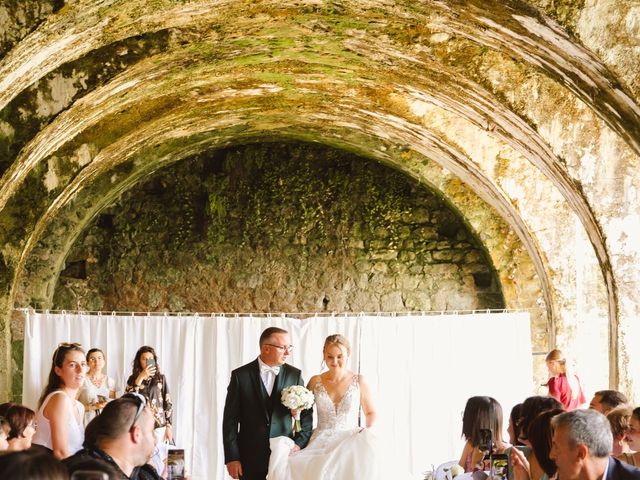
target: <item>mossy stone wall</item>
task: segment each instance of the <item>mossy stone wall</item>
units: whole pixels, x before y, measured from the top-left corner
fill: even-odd
[[[81,236],[70,253],[54,294],[54,308],[65,309],[145,311],[305,312],[316,311],[407,311],[503,308],[504,302],[497,279],[484,251],[460,217],[429,190],[405,176],[375,162],[340,151],[310,144],[262,144],[219,151],[173,165],[124,194],[116,204],[105,210]]]

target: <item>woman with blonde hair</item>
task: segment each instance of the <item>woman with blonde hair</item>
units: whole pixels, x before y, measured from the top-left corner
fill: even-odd
[[[306,448],[292,455],[293,440],[283,436],[270,439],[271,454],[269,462],[268,480],[321,480],[329,478],[344,479],[358,478],[375,479],[380,478],[376,452],[376,441],[369,429],[376,421],[376,411],[371,398],[369,387],[363,376],[352,371],[348,368],[351,349],[349,342],[345,337],[339,334],[327,336],[323,348],[323,357],[328,370],[311,378],[307,387],[314,394],[318,423]],[[364,418],[361,427],[359,414],[362,407]]]
[[[547,383],[549,391],[549,395],[561,402],[566,411],[571,411],[577,409],[586,402],[582,387],[579,378],[574,374],[567,372],[566,360],[563,353],[557,349],[553,349],[545,358],[550,377]]]
[[[629,421],[628,427],[626,431],[625,437],[630,453],[623,453],[617,457],[619,459],[629,464],[637,467],[640,466],[640,407],[636,407],[633,411],[628,421]]]
[[[633,409],[628,405],[620,405],[607,413],[606,416],[609,421],[613,437],[613,442],[611,455],[615,456],[621,460],[630,463],[627,458],[624,457],[625,454],[629,454],[631,451],[626,439],[626,434],[628,430]]]

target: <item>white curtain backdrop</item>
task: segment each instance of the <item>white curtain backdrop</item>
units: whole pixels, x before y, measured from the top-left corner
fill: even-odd
[[[174,403],[174,430],[177,444],[185,448],[192,479],[226,479],[221,438],[222,413],[231,370],[254,359],[259,353],[257,343],[261,331],[272,325],[289,330],[295,349],[288,362],[302,369],[305,380],[322,370],[322,345],[327,334],[342,333],[352,342],[351,368],[364,374],[371,386],[378,412],[377,432],[383,444],[384,461],[395,466],[394,478],[421,478],[420,473],[443,462],[459,458],[463,443],[460,438],[462,413],[468,396],[488,395],[497,399],[503,407],[505,431],[511,407],[533,393],[529,314],[525,312],[428,315],[389,315],[320,316],[303,319],[281,316],[186,315],[180,316],[66,313],[36,313],[32,311],[27,314],[25,334],[23,403],[35,409],[51,365],[51,357],[59,342],[79,342],[87,349],[97,347],[106,352],[108,376],[113,376],[122,394],[135,352],[141,345],[152,345],[158,354],[160,370],[166,375]],[[403,466],[405,472],[398,472],[397,465]]]

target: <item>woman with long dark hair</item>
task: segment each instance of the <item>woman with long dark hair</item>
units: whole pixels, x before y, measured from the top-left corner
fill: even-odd
[[[44,389],[39,402],[39,408],[36,414],[36,421],[38,428],[33,438],[33,443],[41,445],[51,450],[57,458],[63,459],[81,450],[84,437],[83,419],[84,409],[82,403],[76,400],[78,393],[84,382],[87,367],[84,351],[79,343],[61,343],[54,352],[47,385]]]
[[[463,415],[463,422],[462,435],[466,441],[459,463],[468,473],[476,468],[484,469],[482,462],[488,452],[481,449],[487,447],[495,453],[503,453],[508,446],[502,437],[503,415],[502,408],[498,401],[491,397],[485,396],[475,396],[468,399]],[[491,445],[482,445],[481,430],[491,430]]]
[[[172,426],[172,403],[165,376],[161,374],[155,350],[149,346],[142,346],[138,350],[132,363],[132,373],[127,382],[126,391],[139,393],[145,397],[150,408],[154,415],[155,423],[155,433],[158,443],[169,442],[173,439]]]

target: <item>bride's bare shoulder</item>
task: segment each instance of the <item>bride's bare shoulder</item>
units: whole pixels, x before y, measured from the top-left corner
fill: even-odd
[[[307,386],[307,388],[312,389],[317,383],[321,381],[321,375],[313,375],[309,380]]]

